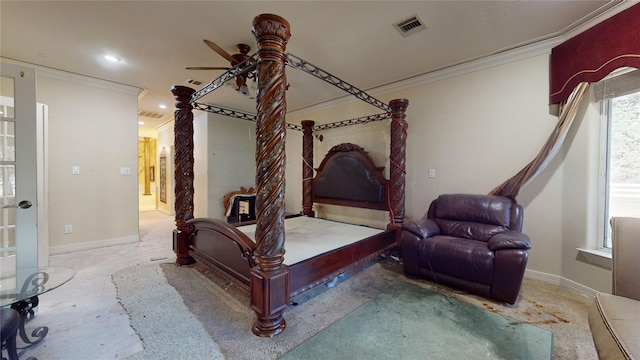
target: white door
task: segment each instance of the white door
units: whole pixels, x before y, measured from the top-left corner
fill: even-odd
[[[16,268],[20,269],[38,266],[38,245],[37,218],[38,200],[36,196],[37,190],[37,166],[38,162],[36,137],[37,133],[36,84],[36,73],[34,69],[3,62],[0,65],[0,222],[0,272],[13,272]]]

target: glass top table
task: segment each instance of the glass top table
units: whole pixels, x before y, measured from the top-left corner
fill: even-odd
[[[6,306],[38,296],[56,288],[66,283],[74,277],[75,271],[72,269],[61,267],[43,267],[41,268],[35,268],[21,269],[11,274],[3,274],[0,278],[0,307]]]
[[[75,270],[62,267],[42,267],[40,268],[33,268],[21,269],[9,274],[1,273],[0,280],[0,308],[10,305],[12,310],[7,310],[3,309],[3,311],[14,311],[18,312],[20,319],[17,331],[21,339],[27,346],[21,349],[25,350],[34,346],[43,341],[48,332],[48,327],[43,326],[39,327],[32,331],[30,337],[25,329],[25,324],[35,316],[34,308],[38,307],[39,301],[38,296],[57,288],[71,280],[75,275]]]

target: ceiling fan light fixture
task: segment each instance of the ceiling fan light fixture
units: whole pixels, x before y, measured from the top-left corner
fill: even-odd
[[[242,94],[246,96],[249,96],[249,90],[246,84],[243,84],[239,89],[238,91]]]

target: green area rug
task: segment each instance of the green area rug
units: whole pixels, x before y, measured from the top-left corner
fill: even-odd
[[[399,282],[396,286],[356,310],[282,356],[281,359],[428,359],[552,359],[552,332],[505,317],[475,306],[405,282]]]

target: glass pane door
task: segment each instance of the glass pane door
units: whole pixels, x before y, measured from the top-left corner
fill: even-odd
[[[0,208],[0,272],[5,273],[11,272],[15,269],[16,259],[16,219],[15,182],[15,119],[14,96],[15,92],[14,79],[6,76],[0,76]]]
[[[35,69],[4,62],[0,68],[0,268],[3,275],[13,273],[17,269],[33,268],[38,266],[37,197],[37,154],[37,113],[35,89],[36,85],[36,74]]]

